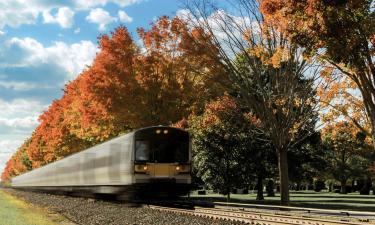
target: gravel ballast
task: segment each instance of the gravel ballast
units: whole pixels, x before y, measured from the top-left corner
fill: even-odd
[[[236,222],[210,219],[208,218],[203,218],[190,215],[186,215],[170,212],[156,210],[145,207],[129,207],[124,204],[114,202],[78,197],[74,197],[22,191],[18,190],[8,189],[7,192],[34,205],[46,208],[54,213],[58,213],[73,222],[80,225],[135,225],[149,225],[154,224],[159,225],[165,225],[169,224],[178,225],[192,224],[203,225],[213,225],[241,224]]]

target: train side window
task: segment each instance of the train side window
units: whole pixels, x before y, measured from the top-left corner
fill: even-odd
[[[136,149],[135,158],[136,161],[149,161],[150,153],[150,145],[149,141],[139,140],[137,140],[135,144]]]

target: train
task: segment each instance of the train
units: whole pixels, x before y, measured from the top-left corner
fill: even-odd
[[[11,179],[11,186],[15,188],[45,191],[56,191],[70,193],[113,194],[119,196],[140,196],[144,197],[157,196],[176,196],[189,194],[191,186],[191,140],[188,132],[181,129],[167,126],[152,126],[139,129],[112,139],[36,169],[15,177]]]

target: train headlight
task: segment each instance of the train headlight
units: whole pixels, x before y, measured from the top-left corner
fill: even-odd
[[[175,168],[175,172],[178,174],[190,174],[190,166],[188,165],[176,165]]]
[[[164,130],[163,132],[164,134],[168,134],[169,131],[168,130]]]
[[[147,174],[148,173],[148,169],[149,169],[147,165],[135,165],[134,170],[135,173]]]
[[[157,131],[156,129],[156,134],[160,134],[161,132],[161,130],[159,128]]]

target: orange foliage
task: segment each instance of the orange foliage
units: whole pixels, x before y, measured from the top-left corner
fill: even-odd
[[[161,17],[152,27],[148,32],[143,29],[138,29],[139,35],[143,41],[145,53],[138,57],[136,61],[136,78],[141,88],[140,92],[148,97],[139,102],[141,108],[137,110],[142,113],[142,117],[143,125],[158,124],[166,123],[170,124],[179,121],[182,117],[186,117],[192,112],[198,111],[203,107],[203,103],[208,99],[218,95],[222,91],[213,81],[222,75],[222,71],[219,65],[206,56],[206,52],[202,52],[202,46],[208,43],[203,41],[196,30],[190,31],[186,23],[177,17],[171,20],[166,17]],[[199,97],[200,101],[196,101]],[[172,110],[164,110],[168,108]]]
[[[99,45],[100,51],[94,60],[93,64],[81,73],[77,78],[66,85],[62,98],[53,101],[49,108],[39,117],[40,124],[34,131],[30,139],[11,158],[7,163],[2,175],[2,180],[7,180],[32,168],[37,168],[130,130],[144,126],[164,124],[169,125],[179,122],[183,126],[183,118],[187,118],[192,112],[199,112],[203,110],[205,102],[214,97],[222,94],[222,89],[212,81],[220,79],[223,70],[208,57],[203,50],[208,42],[201,32],[188,29],[187,24],[178,18],[171,19],[162,16],[149,30],[139,29],[138,33],[143,43],[143,49],[136,45],[125,27],[121,26],[116,29],[109,35],[102,35],[99,39]]]
[[[226,94],[206,104],[205,109],[200,122],[200,127],[205,128],[214,125],[219,125],[229,121],[229,118],[237,118],[240,123],[244,121],[248,122],[250,126],[251,125],[259,126],[261,121],[251,113],[247,112],[243,112],[234,98]]]
[[[324,123],[332,126],[339,121],[348,123],[355,127],[359,132],[359,130],[367,134],[369,139],[371,139],[371,131],[370,122],[366,114],[362,96],[356,84],[348,77],[335,70],[331,67],[328,67],[321,72],[322,81],[317,91],[322,107],[322,111],[321,118]]]

